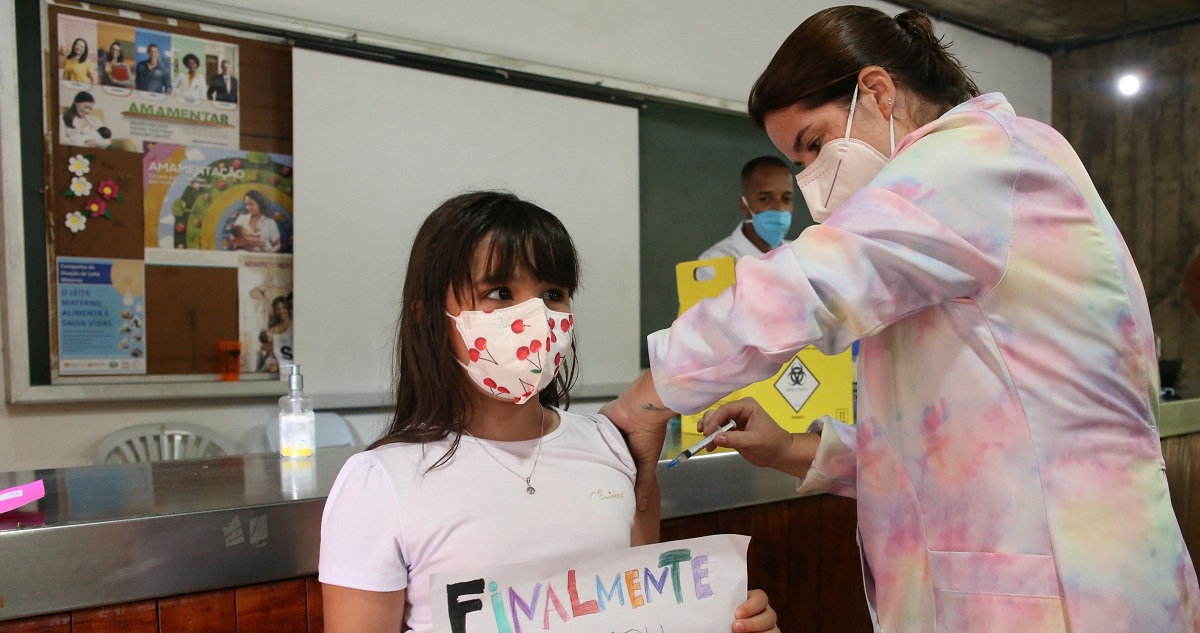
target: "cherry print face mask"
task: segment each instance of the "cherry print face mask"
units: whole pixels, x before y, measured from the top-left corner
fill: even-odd
[[[534,298],[514,306],[492,311],[463,311],[457,316],[446,314],[453,320],[468,349],[469,362],[463,365],[472,381],[484,391],[498,397],[511,399],[517,404],[524,404],[552,382],[571,346],[572,314],[549,310],[540,298]]]

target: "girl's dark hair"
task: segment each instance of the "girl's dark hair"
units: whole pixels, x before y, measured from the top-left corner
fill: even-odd
[[[62,118],[64,123],[67,128],[74,128],[75,119],[80,115],[76,106],[80,103],[94,103],[96,99],[88,92],[85,91],[77,93],[73,100],[72,106],[67,109]]]
[[[266,197],[260,191],[251,189],[245,194],[244,198],[250,198],[256,203],[260,211],[263,215],[267,215],[269,210]],[[243,210],[247,211],[243,200]]]
[[[856,6],[841,6],[823,10],[806,19],[784,42],[752,88],[748,103],[750,116],[761,129],[767,114],[798,104],[810,109],[834,102],[850,102],[859,71],[873,65],[885,68],[895,81],[918,95],[936,110],[935,118],[961,103],[979,95],[979,89],[960,62],[934,32],[930,20],[918,10],[908,10],[893,18],[875,9]]]
[[[410,255],[402,295],[395,359],[396,407],[390,426],[370,448],[398,442],[424,443],[453,436],[453,445],[430,469],[444,465],[454,453],[469,416],[473,386],[454,356],[451,336],[459,336],[447,312],[447,294],[452,291],[461,306],[470,306],[473,290],[472,261],[480,243],[490,246],[484,268],[502,280],[522,268],[537,280],[559,286],[573,296],[579,287],[580,265],[575,246],[563,224],[549,212],[508,192],[481,191],[463,194],[447,200],[431,213],[417,232]],[[569,405],[567,393],[576,378],[574,345],[553,382],[540,393],[541,406]]]
[[[184,66],[186,67],[189,60],[194,61],[199,69],[200,61],[198,57],[191,53],[187,53],[184,57],[182,61]]]
[[[70,54],[67,57],[67,59],[75,59],[76,55],[74,51],[76,43],[82,42],[84,48],[77,61],[80,63],[86,62],[87,60],[89,49],[87,42],[84,38],[77,38],[72,42]]]
[[[112,46],[117,46],[119,51],[120,51],[116,59],[110,59],[107,61],[119,63],[124,63],[123,47],[121,45],[119,41],[113,41],[108,50],[108,52],[111,52]]]

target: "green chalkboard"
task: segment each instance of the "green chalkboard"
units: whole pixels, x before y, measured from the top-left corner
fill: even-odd
[[[651,103],[642,107],[639,118],[641,314],[641,354],[643,367],[648,366],[645,336],[670,325],[679,310],[674,272],[677,263],[696,259],[700,253],[731,233],[741,218],[738,208],[741,168],[750,159],[763,155],[781,156],[763,131],[759,129],[743,114],[717,112],[682,105]],[[792,226],[787,237],[791,239],[812,222],[802,200],[797,195]]]

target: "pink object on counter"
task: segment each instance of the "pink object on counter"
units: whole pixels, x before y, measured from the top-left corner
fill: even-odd
[[[43,480],[38,480],[31,483],[0,491],[0,514],[7,512],[42,498],[46,495]]]

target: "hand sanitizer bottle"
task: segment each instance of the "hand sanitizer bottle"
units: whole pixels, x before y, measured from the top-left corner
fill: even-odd
[[[286,365],[280,368],[286,372],[290,392],[279,400],[279,432],[281,457],[290,458],[309,458],[313,456],[315,448],[315,416],[312,400],[302,395],[303,380],[299,370],[299,365]]]

